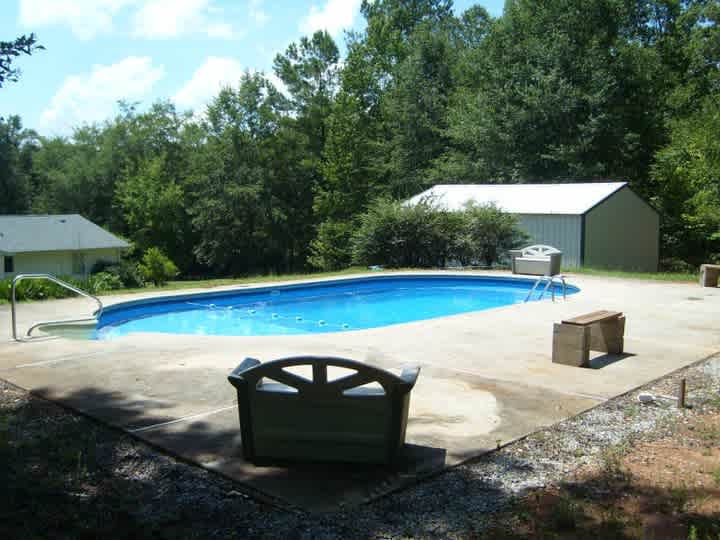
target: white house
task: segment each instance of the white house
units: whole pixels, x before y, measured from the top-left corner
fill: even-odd
[[[657,271],[659,259],[659,213],[630,189],[625,181],[599,183],[526,184],[437,185],[407,201],[409,205],[429,198],[438,206],[451,210],[460,210],[469,201],[481,204],[493,203],[503,210],[517,216],[520,226],[530,237],[529,243],[551,245],[563,250],[563,266],[571,268],[581,266],[643,271]]]
[[[130,246],[127,243],[76,213],[70,215],[0,215],[0,279],[20,273],[47,273],[60,276],[86,277],[95,263],[99,261],[118,262],[122,251]]]

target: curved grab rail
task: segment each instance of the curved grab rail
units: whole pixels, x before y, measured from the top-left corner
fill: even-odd
[[[101,317],[104,307],[99,298],[68,283],[50,274],[19,274],[13,279],[11,287],[11,311],[12,331],[13,339],[20,342],[25,342],[41,338],[32,336],[31,333],[37,328],[41,326],[48,326],[96,321]],[[92,317],[88,317],[76,319],[56,320],[37,323],[30,327],[25,336],[18,336],[17,328],[16,307],[17,302],[16,295],[17,284],[24,280],[41,280],[43,279],[51,281],[77,294],[95,301],[98,305],[98,309],[94,312]]]

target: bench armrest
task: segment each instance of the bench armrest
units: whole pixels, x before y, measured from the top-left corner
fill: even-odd
[[[242,363],[235,368],[228,377],[228,379],[232,384],[234,380],[241,379],[242,374],[246,371],[261,364],[259,360],[249,357],[244,359]]]
[[[523,249],[512,249],[507,251],[508,254],[511,259],[517,257],[521,257],[523,253]]]
[[[400,377],[404,383],[409,384],[411,389],[415,384],[420,371],[420,367],[416,365],[410,365],[408,366],[404,366],[400,375]]]

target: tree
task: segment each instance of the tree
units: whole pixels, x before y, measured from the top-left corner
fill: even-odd
[[[662,227],[664,255],[678,258],[695,265],[712,260],[720,261],[720,94],[707,97],[698,111],[686,118],[673,122],[670,143],[658,152],[651,172],[655,183],[655,200],[663,216]]]
[[[271,270],[265,255],[273,249],[269,241],[269,220],[272,214],[270,207],[271,199],[266,192],[267,146],[280,126],[278,110],[283,104],[282,98],[260,74],[244,74],[238,89],[224,88],[207,108],[207,140],[198,156],[189,184],[189,210],[197,240],[194,251],[198,260],[218,273],[231,274],[244,274]]]
[[[32,160],[36,147],[36,135],[32,131],[23,130],[21,119],[17,116],[11,116],[7,119],[0,118],[0,214],[19,214],[26,213],[30,207],[33,188],[32,183]]]
[[[23,35],[17,38],[13,41],[0,41],[0,89],[7,82],[16,82],[20,74],[20,70],[12,67],[12,64],[17,57],[23,54],[30,55],[39,50],[44,50],[43,46],[37,43],[36,35],[32,33],[29,36]]]
[[[459,88],[452,100],[448,132],[452,146],[460,151],[450,151],[440,163],[445,167],[482,180],[515,181],[604,178],[629,178],[641,183],[645,180],[652,154],[664,141],[662,106],[668,78],[667,70],[648,36],[643,3],[591,1],[582,4],[560,0],[539,3],[526,0],[514,0],[507,3],[504,15],[479,43],[468,86]]]

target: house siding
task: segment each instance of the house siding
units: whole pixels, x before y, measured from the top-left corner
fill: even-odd
[[[659,215],[646,203],[627,187],[614,194],[587,213],[585,217],[585,250],[584,265],[590,267],[606,268],[630,271],[641,271],[654,272],[658,270],[659,256]]]
[[[95,263],[101,261],[118,262],[120,258],[120,250],[115,248],[106,249],[71,251],[23,253],[14,254],[14,274],[4,274],[3,260],[0,260],[0,278],[22,273],[46,273],[58,276],[66,276],[83,277],[87,276]],[[82,254],[84,261],[84,272],[76,273],[73,267],[74,263],[73,256],[77,254]]]
[[[563,268],[575,268],[582,265],[582,248],[581,243],[582,217],[578,215],[536,214],[517,214],[520,228],[530,237],[525,245],[536,244],[546,244],[560,249],[563,253],[562,264]]]

